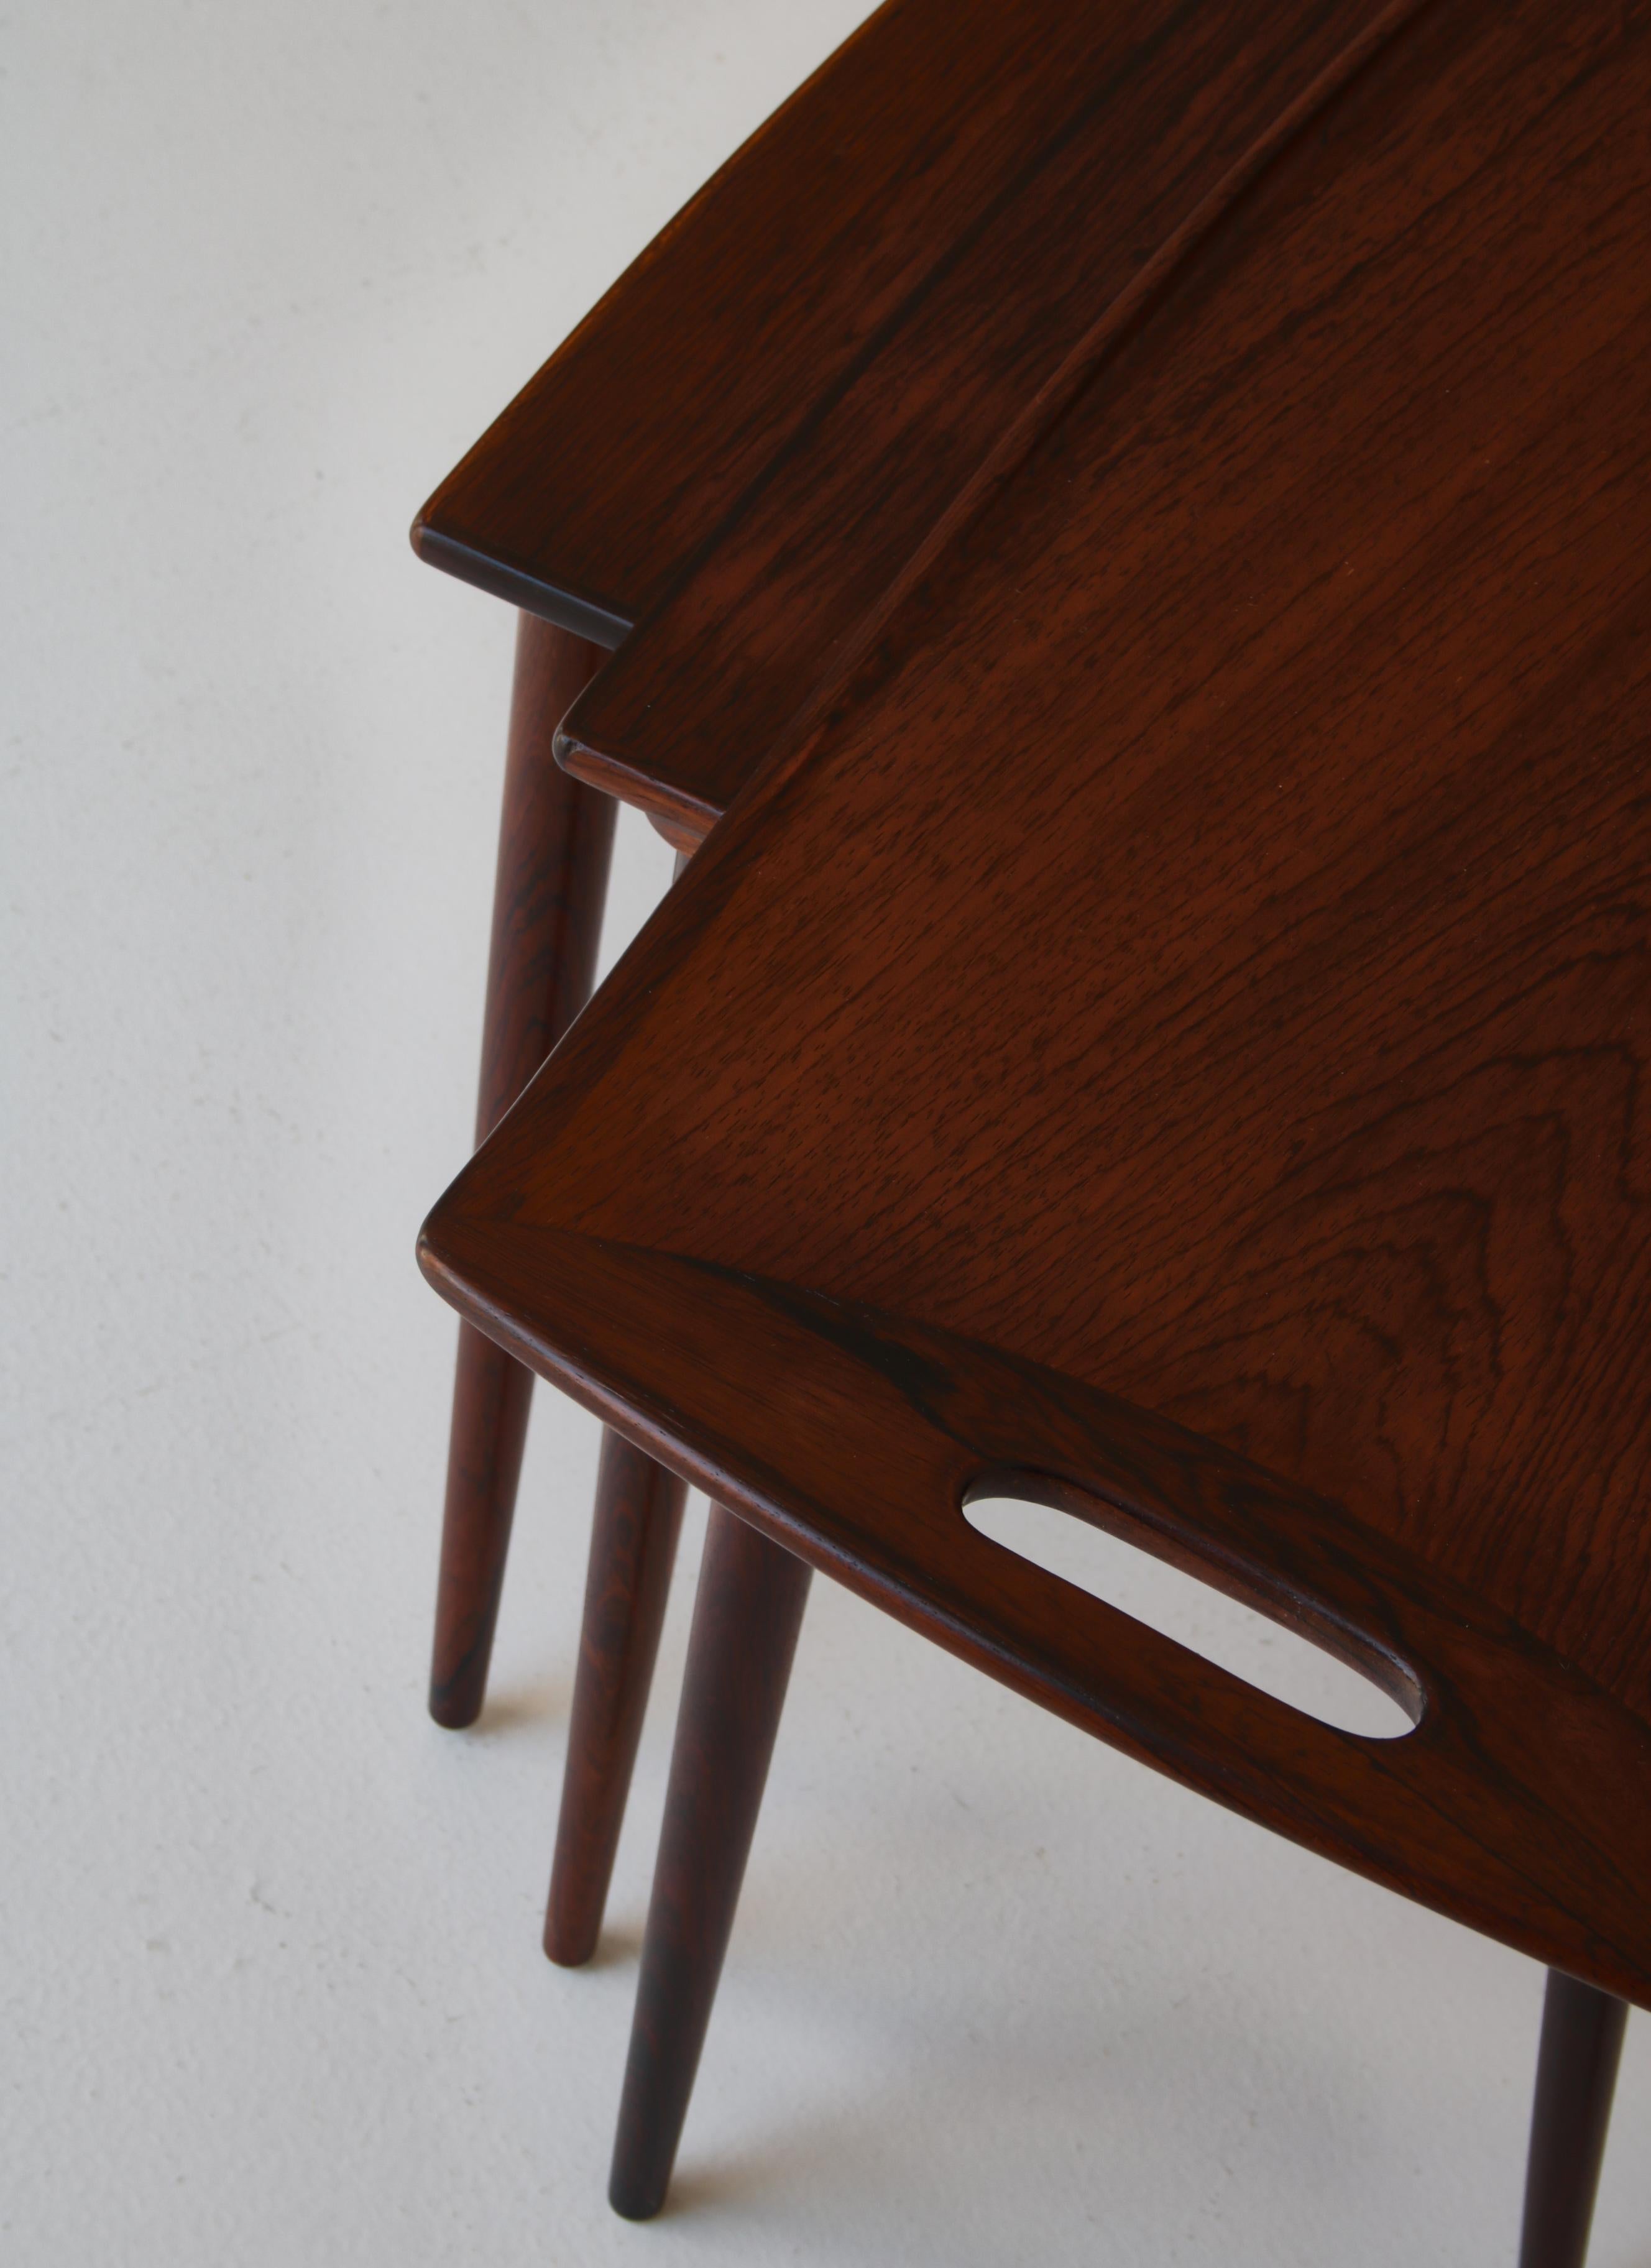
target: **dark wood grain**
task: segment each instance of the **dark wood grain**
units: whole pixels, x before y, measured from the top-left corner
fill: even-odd
[[[714,1503],[711,1508],[610,2180],[609,2201],[627,2219],[649,2219],[664,2202],[726,1954],[781,1714],[810,1581],[809,1566]]]
[[[1302,1843],[1551,1962],[1563,1956],[1626,1998],[1651,2000],[1651,1928],[1643,1892],[1651,1867],[1651,1809],[1623,1798],[1651,1769],[1647,1724],[1485,1602],[1346,1512],[1210,1441],[1057,1373],[940,1331],[719,1266],[536,1228],[439,1222],[425,1249],[426,1270],[472,1317],[593,1409],[816,1566],[1072,1721]],[[1422,1712],[1409,1738],[1373,1741],[1309,1719],[979,1535],[962,1515],[968,1493],[1036,1492],[1201,1572],[1334,1650]],[[529,1328],[512,1320],[530,1296],[536,1312]]]
[[[558,1829],[543,1934],[544,1951],[558,1965],[577,1966],[590,1959],[596,1948],[653,1675],[685,1502],[685,1486],[675,1475],[632,1447],[621,1434],[604,1430]],[[690,854],[679,850],[673,880],[680,880]]]
[[[1153,6],[1062,11],[1058,40],[1033,25],[1039,80],[1053,73],[1065,90],[1062,112],[1047,121],[1027,116],[1023,165],[988,208],[935,247],[934,265],[836,391],[823,399],[567,719],[557,752],[569,769],[702,835],[749,776],[753,751],[765,751],[930,549],[1039,426],[1091,376],[1117,328],[1339,85],[1414,12],[1414,4],[1221,1],[1191,9],[1163,0]]]
[[[534,1373],[508,1357],[484,1334],[461,1324],[457,1351],[428,1705],[432,1719],[451,1730],[474,1724],[483,1706],[526,1441]]]
[[[519,627],[503,802],[476,1123],[478,1143],[490,1131],[584,1005],[593,979],[615,826],[614,803],[560,771],[551,754],[556,725],[601,660],[602,651],[530,615]],[[481,1334],[461,1325],[456,1373],[429,1705],[436,1721],[455,1729],[475,1722],[484,1697],[528,1419],[533,1376]]]
[[[556,1844],[543,1934],[545,1954],[561,1966],[579,1965],[591,1958],[596,1948],[657,1655],[686,1497],[685,1484],[610,1429],[604,1433]]]
[[[1520,2268],[1583,2268],[1628,2012],[1624,2002],[1555,1970],[1547,1981],[1532,2120]]]
[[[1107,310],[1139,284],[1178,234],[1207,218],[1315,85],[1396,11],[1372,0],[1131,0],[1096,11],[1045,0],[891,0],[709,184],[542,370],[426,505],[413,530],[420,555],[586,635],[616,644],[638,621],[671,642],[677,698],[659,705],[653,663],[638,677],[625,657],[583,716],[564,758],[585,777],[658,813],[678,843],[699,838],[836,649],[989,459],[1007,423],[1064,372]]]
[[[431,1220],[425,1264],[469,1315],[793,1548],[1079,1721],[1281,1830],[1615,1993],[1650,1995],[1651,1528],[1646,1519],[1647,922],[1646,754],[1651,575],[1641,511],[1651,413],[1651,62],[1637,11],[1484,4],[1414,14],[1275,156],[1119,331],[1088,382],[958,525],[765,762],[587,1019]],[[961,1492],[1002,1468],[1040,1474],[1094,1517],[1127,1519],[1418,1688],[1424,1713],[1409,1740],[1375,1745],[1301,1720],[973,1535]]]

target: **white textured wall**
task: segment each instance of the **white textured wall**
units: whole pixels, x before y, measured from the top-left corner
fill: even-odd
[[[4,421],[4,1396],[0,2256],[23,2268],[423,2268],[430,2263],[1209,2263],[1209,2268],[1511,2259],[1539,1978],[1527,1964],[1264,1837],[1043,1717],[820,1585],[670,2216],[648,2230],[614,2221],[602,2194],[693,1558],[687,1550],[602,1960],[583,1976],[553,1972],[537,1951],[581,1579],[594,1429],[542,1396],[490,1717],[470,1737],[437,1733],[421,1706],[453,1329],[411,1262],[419,1216],[462,1157],[469,1123],[512,622],[504,608],[416,566],[403,533],[422,497],[629,257],[858,14],[856,0],[405,0],[24,1],[0,20],[0,421]],[[1651,2023],[1633,2033],[1596,2268],[1641,2268],[1651,2240]],[[663,886],[667,854],[627,821],[613,930],[628,933]]]

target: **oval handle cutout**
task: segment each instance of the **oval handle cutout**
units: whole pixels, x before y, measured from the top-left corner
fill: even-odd
[[[969,1523],[988,1539],[1153,1630],[1281,1703],[1338,1730],[1373,1739],[1397,1739],[1414,1730],[1415,1718],[1398,1698],[1309,1638],[1131,1541],[1054,1506],[994,1490],[966,1499],[962,1511]]]

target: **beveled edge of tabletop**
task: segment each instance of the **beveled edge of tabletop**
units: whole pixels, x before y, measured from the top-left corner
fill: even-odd
[[[565,769],[648,812],[679,846],[700,841],[810,689],[868,625],[1030,417],[1046,420],[1087,368],[1085,354],[1299,127],[1415,11],[1416,0],[1347,0],[1257,14],[1243,0],[1141,11],[1109,40],[1047,0],[1007,8],[895,0],[876,13],[738,151],[622,277],[440,486],[412,529],[420,556],[585,638],[624,648],[558,744]],[[886,175],[874,248],[839,243]],[[1083,217],[1079,239],[1049,257],[1050,210]],[[759,241],[785,194],[789,232]],[[668,730],[653,695],[661,679],[675,688]],[[852,136],[853,181],[829,164]],[[881,498],[870,522],[857,517],[868,484]]]
[[[1212,1443],[1070,1379],[910,1321],[682,1256],[513,1220],[484,1150],[431,1211],[418,1248],[426,1278],[468,1321],[648,1453],[872,1603],[1070,1722],[1290,1840],[1598,1987],[1651,2007],[1651,1815],[1622,1800],[1651,1764],[1651,1727],[1495,1609],[1375,1531]],[[962,1516],[968,1494],[1006,1484],[1127,1535],[1338,1652],[1420,1712],[1410,1735],[1386,1741],[1345,1732],[1303,1715],[982,1535]]]

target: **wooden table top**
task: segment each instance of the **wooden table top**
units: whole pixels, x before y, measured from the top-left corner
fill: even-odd
[[[782,632],[763,545],[736,539],[707,564],[727,622],[705,670],[685,666],[682,624],[708,620],[691,573],[584,696],[570,738],[650,714],[708,750],[733,715],[748,784],[593,1006],[426,1224],[424,1265],[447,1297],[527,1360],[816,1564],[1067,1716],[1286,1834],[1605,1988],[1651,2004],[1651,1525],[1647,1524],[1651,1136],[1639,1112],[1650,1044],[1651,681],[1651,26],[1606,0],[1440,0],[1389,10],[1257,132],[1193,226],[1177,225],[1028,398],[876,600],[820,648],[786,712],[719,691]],[[1408,1738],[1376,1742],[1304,1718],[977,1535],[961,1503],[1005,1475],[1192,1565],[1355,1660],[1420,1712]]]
[[[679,844],[699,841],[833,657],[901,576],[1045,391],[1075,382],[1096,330],[1188,232],[1206,225],[1301,106],[1312,104],[1392,12],[1368,0],[1129,0],[1097,11],[1061,0],[890,0],[715,177],[580,326],[424,506],[412,533],[421,556],[585,637],[627,650],[581,715],[568,768],[652,812]],[[667,708],[653,701],[662,669],[675,688]]]

